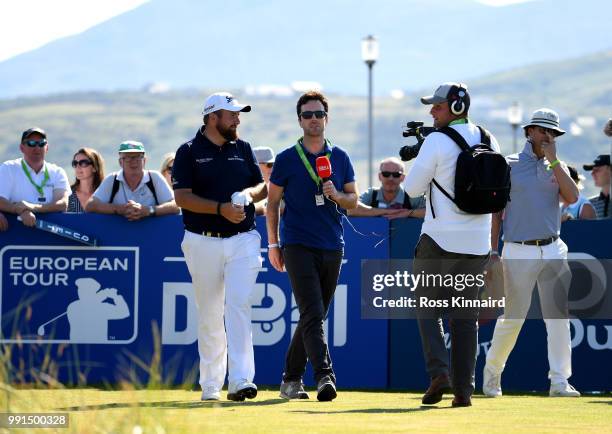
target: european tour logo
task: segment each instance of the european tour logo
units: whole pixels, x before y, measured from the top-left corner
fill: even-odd
[[[2,280],[0,284],[0,320],[2,336],[0,342],[31,343],[48,343],[125,344],[134,341],[137,336],[138,298],[138,247],[103,247],[99,248],[59,246],[6,246],[0,253],[0,262],[2,269]]]

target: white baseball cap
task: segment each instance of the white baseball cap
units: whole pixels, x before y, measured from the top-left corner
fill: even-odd
[[[219,110],[226,110],[234,112],[240,111],[243,112],[251,112],[251,105],[241,105],[229,92],[218,92],[212,94],[206,99],[202,113],[204,116]]]

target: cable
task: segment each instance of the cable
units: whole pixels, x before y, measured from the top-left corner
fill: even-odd
[[[371,234],[365,234],[357,230],[353,224],[349,220],[345,213],[341,212],[339,208],[337,203],[329,198],[326,197],[326,199],[334,204],[336,212],[342,217],[343,217],[352,229],[356,233],[365,238],[374,237],[380,238],[372,248],[376,248],[381,245],[381,244],[390,237],[374,232],[369,233]]]

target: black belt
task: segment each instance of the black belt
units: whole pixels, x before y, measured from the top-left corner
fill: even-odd
[[[524,241],[512,241],[515,243],[524,245],[537,246],[543,246],[548,245],[556,241],[556,240],[560,237],[556,235],[549,238]]]
[[[239,234],[243,232],[222,232],[204,231],[200,232],[190,231],[191,232],[205,236],[209,237],[222,238],[229,238]]]

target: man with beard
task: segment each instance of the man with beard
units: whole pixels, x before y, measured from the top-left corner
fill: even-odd
[[[342,221],[344,209],[356,208],[358,197],[353,168],[347,153],[327,140],[324,133],[328,118],[328,101],[320,92],[312,91],[302,95],[297,102],[298,122],[304,133],[294,146],[289,147],[277,156],[270,179],[267,209],[268,252],[270,262],[277,271],[282,272],[286,267],[300,314],[299,321],[287,352],[284,372],[280,389],[280,396],[286,399],[307,399],[308,395],[303,388],[302,378],[304,374],[307,360],[311,361],[317,386],[317,400],[330,401],[336,397],[336,380],[326,340],[323,324],[338,281],[344,246]],[[315,170],[315,160],[325,155],[330,161],[332,173],[330,178],[321,179]],[[281,198],[285,201],[282,230],[279,238],[279,210]]]
[[[219,400],[227,369],[229,381],[227,399],[235,401],[255,398],[258,389],[253,382],[255,371],[251,327],[251,297],[261,263],[259,234],[255,229],[255,212],[253,203],[266,197],[267,189],[250,144],[237,138],[240,112],[250,112],[251,106],[239,104],[230,93],[220,92],[208,97],[203,108],[204,122],[192,140],[180,146],[176,153],[172,177],[177,205],[182,208],[185,234],[181,245],[192,280],[198,312],[198,345],[200,360],[200,384],[202,388],[201,400]]]

